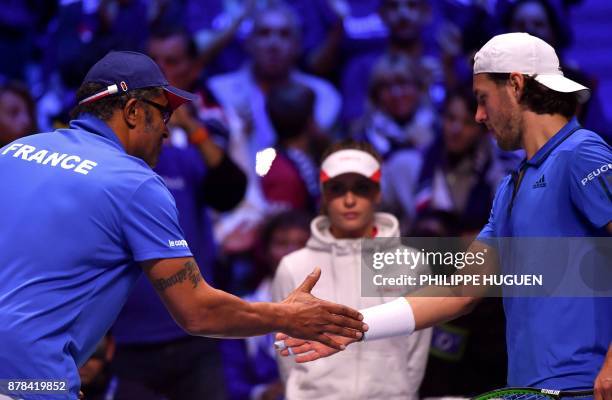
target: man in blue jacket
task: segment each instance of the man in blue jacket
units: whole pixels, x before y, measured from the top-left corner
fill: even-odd
[[[48,398],[74,399],[79,391],[78,367],[85,362],[114,320],[142,269],[176,320],[187,332],[197,335],[242,337],[280,331],[342,347],[325,333],[337,333],[357,338],[365,328],[357,311],[313,298],[309,293],[318,278],[318,269],[284,303],[247,303],[234,296],[210,287],[202,278],[179,224],[174,200],[162,180],[150,167],[155,164],[168,131],[166,125],[174,109],[193,98],[192,94],[170,86],[156,64],[144,54],[130,52],[110,52],[90,69],[77,95],[79,104],[69,128],[22,138],[0,149],[0,181],[3,185],[0,203],[4,211],[0,216],[0,310],[0,379],[19,381],[42,379],[58,383],[59,389],[52,396],[40,385],[19,386],[7,384],[10,393],[27,399]]]

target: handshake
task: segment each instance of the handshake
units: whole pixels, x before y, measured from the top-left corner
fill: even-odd
[[[407,299],[400,297],[390,302],[359,311],[363,317],[363,333],[347,331],[341,335],[330,333],[321,334],[326,340],[313,340],[299,339],[280,332],[276,334],[274,346],[281,356],[295,356],[295,363],[304,363],[331,356],[343,350],[349,345],[358,341],[373,340],[405,335],[409,335],[415,330],[415,322],[412,308]]]

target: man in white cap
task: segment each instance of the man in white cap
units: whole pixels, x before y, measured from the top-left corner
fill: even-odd
[[[475,56],[473,88],[478,102],[476,120],[487,125],[494,134],[500,147],[508,150],[525,149],[526,157],[519,169],[502,181],[496,194],[489,221],[468,250],[472,252],[498,250],[501,261],[514,259],[514,255],[498,245],[503,237],[604,237],[607,241],[612,231],[612,150],[598,135],[581,127],[574,117],[578,104],[588,99],[589,89],[563,76],[555,50],[539,38],[523,33],[511,33],[493,37]],[[595,400],[612,400],[612,298],[598,297],[569,298],[510,297],[503,299],[507,321],[508,369],[508,386],[533,386],[562,390],[595,388]],[[480,297],[447,297],[431,298],[408,296],[362,311],[369,328],[364,341],[405,334],[455,318],[470,311]],[[285,344],[291,346],[301,362],[317,359],[335,352],[322,346],[288,339]],[[591,266],[592,260],[573,255],[555,266],[560,271],[569,271]],[[541,254],[530,252],[520,259],[519,266],[534,265],[544,267]],[[609,264],[600,266],[609,273]]]

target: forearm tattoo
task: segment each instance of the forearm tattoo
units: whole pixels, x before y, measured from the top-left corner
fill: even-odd
[[[153,286],[159,291],[164,291],[170,287],[188,280],[192,283],[194,289],[196,288],[202,279],[198,266],[192,261],[189,261],[184,264],[184,268],[180,270],[176,273],[170,277],[166,278],[157,279],[153,281]]]

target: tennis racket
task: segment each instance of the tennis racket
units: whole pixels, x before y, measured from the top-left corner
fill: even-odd
[[[576,398],[589,397],[593,396],[593,389],[588,390],[566,391],[546,389],[536,388],[527,388],[511,387],[509,388],[499,389],[482,394],[475,397],[471,400],[492,400],[496,399],[507,400],[558,400],[566,398]]]

